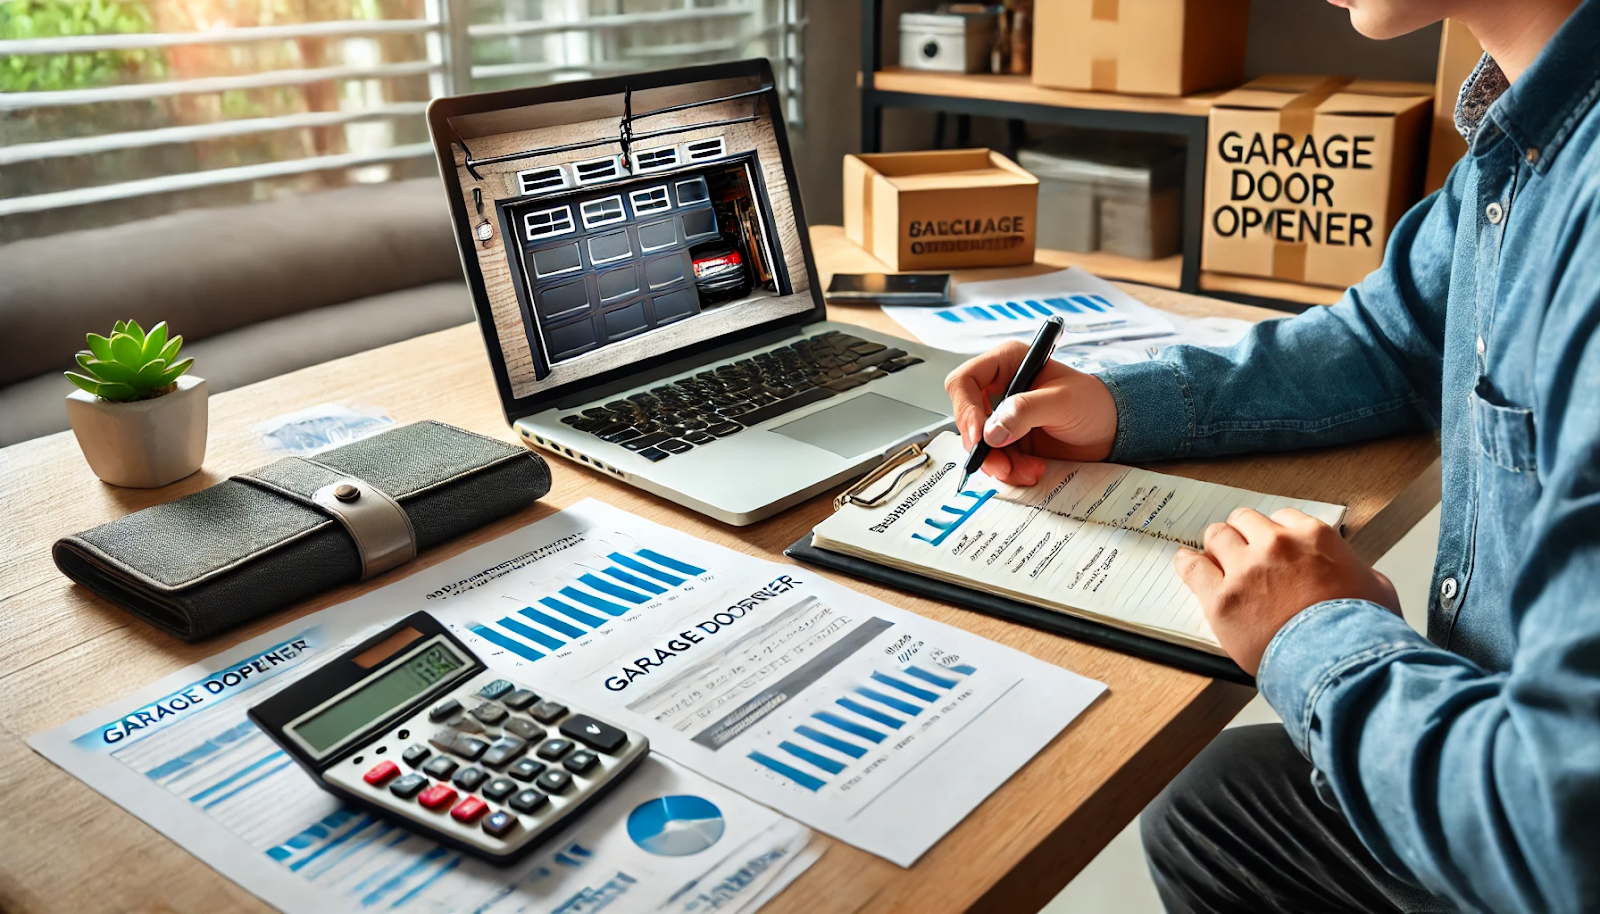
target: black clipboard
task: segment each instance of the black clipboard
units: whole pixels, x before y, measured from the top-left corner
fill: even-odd
[[[866,560],[814,547],[810,532],[784,550],[786,557],[851,576],[1032,627],[1210,677],[1254,687],[1255,680],[1230,659],[1095,622],[937,580]]]

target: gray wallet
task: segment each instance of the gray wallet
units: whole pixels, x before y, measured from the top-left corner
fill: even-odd
[[[397,428],[308,458],[288,457],[177,500],[156,505],[56,542],[52,554],[59,569],[74,581],[184,640],[202,639],[342,583],[369,578],[407,561],[418,552],[530,505],[550,490],[550,470],[541,457],[523,448],[437,422],[425,421]]]

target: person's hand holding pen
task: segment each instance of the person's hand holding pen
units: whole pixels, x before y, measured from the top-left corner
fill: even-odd
[[[1095,376],[1080,372],[1052,360],[1045,365],[1030,389],[1002,401],[997,409],[990,407],[1016,375],[1029,346],[1014,340],[969,360],[949,375],[945,384],[964,445],[969,451],[981,438],[993,448],[981,468],[992,478],[1011,485],[1030,486],[1039,482],[1045,467],[1039,457],[1100,462],[1110,455],[1118,425],[1117,407],[1107,387]]]

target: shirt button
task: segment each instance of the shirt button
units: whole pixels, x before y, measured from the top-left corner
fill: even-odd
[[[1485,209],[1485,214],[1489,222],[1493,224],[1498,224],[1502,221],[1503,215],[1503,208],[1499,202],[1490,202]]]
[[[1440,583],[1440,595],[1443,600],[1448,601],[1454,599],[1458,591],[1458,583],[1456,577],[1447,577]]]
[[[1525,157],[1526,162],[1530,164],[1535,164],[1539,160],[1540,152],[1536,147],[1531,147],[1526,150]]]
[[[1486,345],[1482,337],[1480,335],[1476,341],[1476,349],[1477,353],[1480,357],[1484,355],[1486,351]]]

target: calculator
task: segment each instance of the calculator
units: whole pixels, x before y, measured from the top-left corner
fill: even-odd
[[[496,863],[511,863],[566,827],[626,776],[649,752],[645,735],[605,721],[544,690],[536,690],[491,670],[430,614],[419,611],[302,676],[248,711],[249,717],[330,793],[438,841]]]

